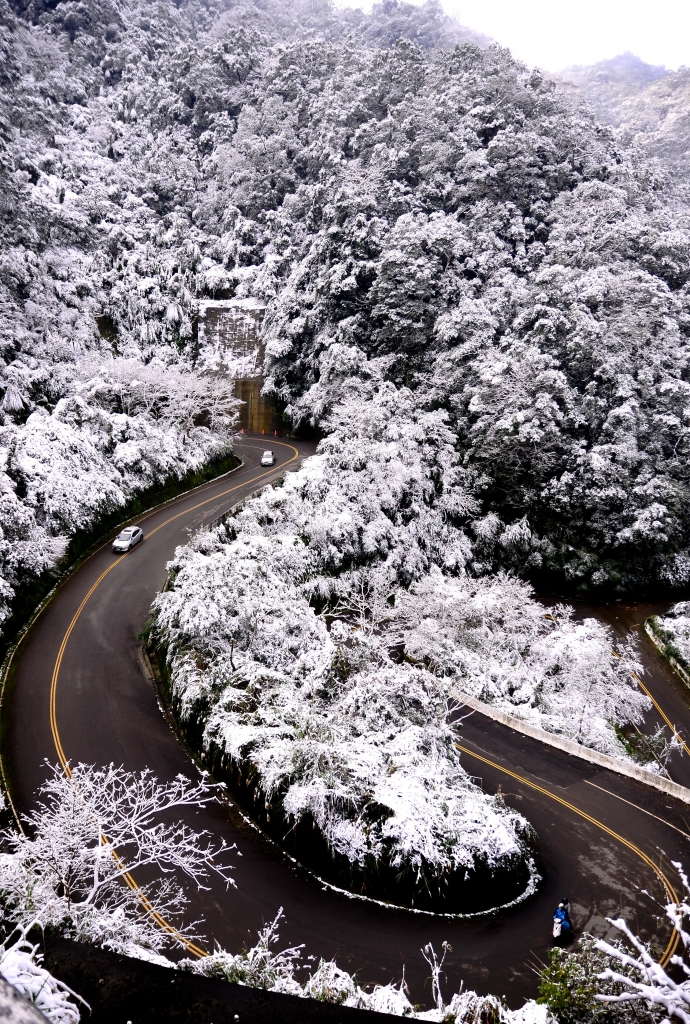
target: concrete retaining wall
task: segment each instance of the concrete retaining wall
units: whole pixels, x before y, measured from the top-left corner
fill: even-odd
[[[477,712],[518,732],[590,763],[636,780],[671,796],[690,806],[690,789],[664,778],[628,761],[598,752],[569,739],[546,731],[532,725],[515,716],[499,710],[460,691],[454,689],[450,692],[454,699]]]
[[[36,937],[43,946],[44,959],[43,966],[81,996],[91,1006],[91,1013],[82,1008],[82,1021],[86,1024],[143,1024],[248,1024],[402,1024],[403,1018],[244,986],[219,979],[206,978],[113,953],[96,947],[48,935]],[[38,1021],[46,1020],[39,1014]]]

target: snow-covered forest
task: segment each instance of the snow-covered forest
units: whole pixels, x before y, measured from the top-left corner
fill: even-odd
[[[586,98],[601,121],[621,129],[621,135],[626,144],[634,144],[653,158],[658,158],[678,176],[688,181],[688,154],[690,150],[690,70],[683,65],[676,71],[646,63],[629,51],[594,65],[567,68],[556,77],[567,88],[575,88]]]
[[[464,486],[497,533],[521,536],[516,546],[483,544],[477,571],[509,568],[565,586],[623,589],[684,584],[690,577],[687,486],[686,351],[689,259],[687,206],[670,176],[600,125],[581,103],[443,14],[439,6],[386,3],[367,15],[329,5],[233,2],[158,4],[2,0],[0,104],[2,390],[2,615],[7,615],[17,578],[53,565],[73,532],[149,484],[193,468],[221,451],[227,439],[165,402],[165,415],[125,407],[102,373],[141,379],[135,361],[181,373],[193,392],[199,364],[197,299],[233,295],[266,300],[269,389],[293,426],[311,423],[326,431],[348,385],[372,396],[383,384],[410,391],[417,409],[443,414],[455,440]]]
[[[480,901],[505,902],[526,892],[531,868],[527,823],[483,793],[463,769],[450,721],[454,688],[513,711],[540,725],[607,752],[625,754],[613,725],[641,720],[648,703],[631,676],[632,650],[614,658],[609,631],[595,620],[575,622],[565,606],[546,614],[525,583],[507,575],[474,577],[466,569],[472,542],[448,520],[473,511],[448,429],[438,412],[421,414],[389,384],[376,402],[347,406],[357,426],[335,429],[300,471],[251,501],[224,526],[200,534],[171,562],[172,583],[155,604],[155,638],[168,659],[172,700],[192,742],[218,777],[226,776],[270,830],[294,843],[297,854],[319,872],[356,891],[410,905],[464,911],[486,908]],[[323,839],[323,849],[314,840],[314,825]],[[488,873],[491,886],[475,884]]]
[[[134,496],[230,456],[237,410],[229,374],[200,347],[199,301],[235,298],[265,303],[266,388],[289,430],[315,431],[325,439],[297,473],[250,501],[230,520],[178,550],[153,622],[175,710],[194,744],[276,835],[287,821],[300,858],[306,831],[316,872],[361,894],[427,909],[482,910],[489,877],[493,904],[524,898],[536,883],[530,823],[474,784],[461,762],[452,721],[464,692],[598,750],[626,756],[616,728],[641,721],[648,704],[630,675],[637,659],[632,645],[613,653],[610,631],[558,604],[545,611],[532,590],[625,594],[678,589],[690,583],[690,384],[690,218],[684,182],[624,132],[602,124],[581,99],[444,14],[436,0],[417,5],[385,0],[369,13],[335,8],[329,0],[104,0],[0,0],[0,626],[11,616],[18,590],[64,563],[72,540],[128,506]],[[118,950],[161,956],[153,931],[137,930],[133,906],[121,904],[112,862],[97,893],[65,910],[62,888],[37,868],[41,850],[8,835],[0,871],[2,909],[19,930],[6,936],[11,964],[42,985],[29,942],[31,894],[40,890],[45,923]],[[298,983],[291,951],[272,960],[270,928],[248,954],[220,952],[202,968],[214,976],[255,978],[290,991],[408,1013],[401,990],[367,993],[332,963]],[[118,789],[115,778],[100,782],[90,812],[71,805],[57,778],[32,843],[62,814],[88,834],[101,795]],[[468,992],[452,1012],[438,993],[435,1019],[468,1019],[484,1010]],[[182,870],[197,880],[198,837],[189,836]],[[82,873],[101,855],[84,839]],[[167,890],[157,895],[175,910],[183,896]],[[680,643],[685,611],[679,605],[673,619]],[[51,988],[58,1009],[69,996]]]

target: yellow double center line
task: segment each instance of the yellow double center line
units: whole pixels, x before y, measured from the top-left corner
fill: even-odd
[[[561,805],[598,828],[622,844],[642,860],[654,873],[661,882],[671,903],[679,904],[679,897],[669,879],[653,860],[637,846],[598,820],[568,801],[547,789],[460,744],[455,744],[458,750],[511,777],[522,784],[536,791]],[[675,927],[659,963],[663,968],[667,965],[677,948],[680,937]]]
[[[56,704],[59,675],[67,644],[84,608],[93,594],[108,574],[128,556],[126,552],[113,562],[97,579],[80,603],[62,639],[52,673],[49,704],[50,724],[55,747],[60,763],[67,777],[71,779],[72,773],[62,745],[57,722],[57,711]],[[129,888],[136,893],[144,908],[162,930],[173,936],[193,954],[200,958],[209,955],[205,951],[183,936],[159,914],[128,871],[123,876]],[[245,481],[210,497],[170,517],[149,532],[146,536],[150,537],[164,527],[184,516],[239,489],[272,475],[276,469],[271,469],[249,481]],[[286,466],[299,457],[299,451],[294,446],[272,440],[272,443],[292,449],[294,455],[282,466]],[[112,855],[120,868],[124,864],[114,849]],[[154,510],[138,521],[142,522],[156,512]]]
[[[659,714],[671,731],[673,736],[682,744],[684,752],[690,755],[690,749],[678,732],[662,708],[643,681],[635,671],[631,670],[631,674],[641,689],[649,698]],[[621,661],[622,656],[615,649],[610,653]]]
[[[685,742],[659,703],[637,673],[633,670],[630,670],[632,676],[645,694],[646,694],[661,717],[670,730],[672,734],[681,744],[685,753],[690,754],[690,748]],[[622,661],[622,655],[614,649],[611,652],[613,656]],[[547,613],[544,617],[556,622],[559,620]]]
[[[646,694],[670,730],[672,734],[682,745],[683,751],[690,756],[690,749],[682,737],[678,732],[660,705],[650,691],[636,672],[632,671],[631,674],[645,694]],[[616,657],[621,657],[615,651]]]

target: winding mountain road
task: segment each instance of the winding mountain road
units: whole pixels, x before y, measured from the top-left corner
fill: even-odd
[[[446,995],[464,983],[482,992],[504,993],[513,1007],[536,991],[535,967],[548,956],[552,909],[565,894],[570,897],[576,927],[607,933],[606,915],[622,915],[668,957],[675,939],[658,903],[680,886],[672,861],[690,862],[690,809],[652,789],[559,752],[475,714],[463,721],[459,739],[465,765],[487,791],[498,792],[532,822],[537,834],[535,853],[543,880],[534,896],[502,913],[461,920],[391,909],[328,889],[286,857],[230,808],[218,804],[186,811],[185,821],[238,845],[234,890],[214,882],[210,890],[192,894],[192,917],[204,917],[207,943],[217,940],[231,951],[241,948],[282,905],[286,916],[280,939],[287,945],[305,943],[305,953],[336,959],[341,967],[357,972],[361,983],[399,980],[404,969],[413,1002],[430,1002],[429,970],[419,951],[430,940],[438,950],[445,939],[453,946],[446,963]],[[148,767],[163,781],[182,773],[195,778],[197,770],[165,720],[144,666],[137,636],[146,622],[151,601],[164,584],[167,562],[192,531],[292,468],[314,445],[247,437],[238,448],[243,467],[140,518],[147,539],[122,558],[104,544],[64,584],[28,633],[14,659],[3,706],[3,756],[13,801],[19,812],[29,809],[47,773],[45,760],[124,765],[130,771]],[[690,724],[687,700],[654,661],[654,689],[661,704],[672,693],[672,718],[681,729]],[[277,452],[277,465],[267,472],[258,462],[266,442]],[[674,779],[690,785],[690,757],[673,764]]]

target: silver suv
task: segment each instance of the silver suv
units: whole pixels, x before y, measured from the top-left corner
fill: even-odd
[[[261,466],[271,466],[275,464],[275,453],[271,450],[265,450],[260,460]]]
[[[112,550],[119,553],[129,551],[144,539],[143,531],[137,526],[124,528],[114,540],[112,544]]]

